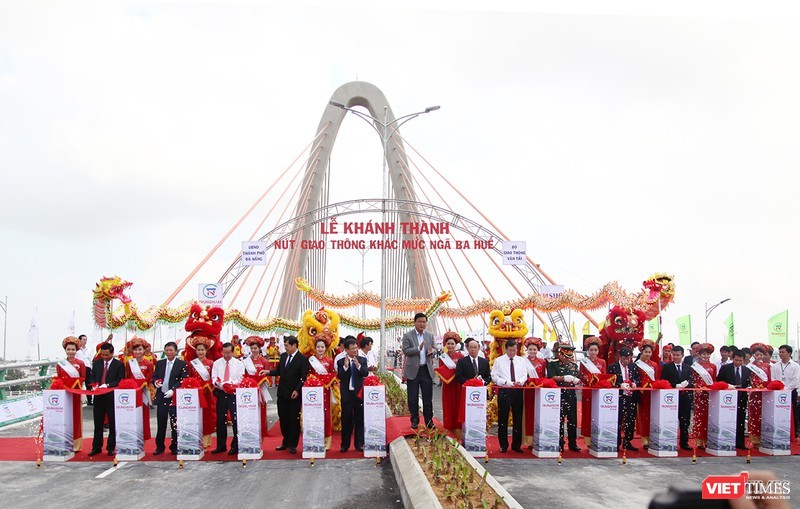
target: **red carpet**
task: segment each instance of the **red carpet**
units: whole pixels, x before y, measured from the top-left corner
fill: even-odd
[[[488,437],[487,445],[488,453],[491,458],[503,459],[505,458],[514,459],[540,459],[533,455],[531,450],[523,446],[523,454],[512,451],[510,447],[506,453],[501,453],[497,436],[492,435]],[[583,441],[583,437],[578,437],[578,444],[582,450],[581,452],[574,452],[567,450],[561,455],[564,460],[573,459],[599,459],[589,454],[588,447]],[[659,459],[655,456],[651,455],[641,447],[641,438],[635,438],[632,444],[640,450],[636,451],[626,451],[626,458],[642,458]],[[692,456],[692,451],[686,451],[678,449],[678,457],[685,457],[689,460]],[[796,441],[792,443],[792,455],[796,455],[800,454],[800,444]],[[768,457],[756,449],[751,449],[751,457]],[[697,450],[697,457],[716,457],[701,450]],[[748,451],[744,450],[737,450],[737,456],[746,457]],[[622,452],[620,451],[616,459],[622,458]],[[604,459],[614,459],[616,458],[601,458]],[[511,439],[509,435],[509,444]]]
[[[41,445],[37,446],[35,439],[31,437],[15,437],[13,438],[0,438],[0,461],[35,461],[41,453]],[[279,425],[277,421],[269,431],[269,436],[265,437],[262,443],[264,453],[263,460],[287,460],[291,459],[309,461],[301,457],[302,438],[296,454],[291,454],[287,451],[276,451],[275,447],[281,445],[282,439]],[[409,423],[409,417],[392,417],[387,420],[387,443],[402,435],[408,435],[412,434]],[[326,459],[356,459],[363,458],[363,453],[357,452],[352,446],[347,453],[340,453],[341,437],[340,432],[333,432],[331,448],[326,452]],[[83,440],[83,450],[76,453],[74,458],[69,461],[85,461],[104,462],[113,461],[112,457],[107,456],[105,450],[99,455],[89,458],[88,453],[91,448],[91,436]],[[141,461],[177,461],[176,457],[171,455],[168,450],[163,454],[154,457],[152,453],[155,449],[155,439],[145,441],[145,456]],[[226,453],[216,454],[206,453],[201,461],[238,461],[236,456],[230,456]],[[212,439],[212,450],[216,445],[216,440]],[[171,441],[167,438],[167,445]],[[437,421],[437,425],[442,425]]]
[[[35,461],[41,452],[41,445],[37,446],[35,439],[31,437],[15,437],[13,438],[0,438],[0,461]],[[269,431],[269,436],[264,438],[262,446],[264,453],[263,460],[278,460],[291,459],[307,461],[301,454],[302,440],[297,453],[293,455],[285,451],[275,451],[275,447],[280,446],[282,439],[277,421]],[[387,418],[387,444],[400,436],[413,435],[408,416]],[[524,446],[522,454],[510,450],[501,454],[497,436],[488,436],[488,453],[491,458],[528,459],[538,459]],[[352,449],[345,453],[338,452],[341,443],[340,432],[333,432],[331,449],[326,452],[326,459],[356,459],[363,458],[363,454]],[[91,446],[91,436],[88,440],[84,438],[84,450],[77,453],[71,461],[83,461],[110,462],[112,458],[103,453],[92,458],[87,457]],[[154,440],[150,440],[145,443],[145,456],[142,461],[176,461],[176,457],[167,453],[157,456],[151,455],[156,446]],[[562,457],[565,461],[571,459],[597,459],[590,455],[582,437],[578,437],[578,443],[583,452],[564,451]],[[656,458],[642,449],[640,439],[636,438],[633,443],[640,451],[627,451],[626,458]],[[225,453],[212,455],[207,453],[201,461],[238,461],[235,456],[229,456]],[[792,455],[800,455],[800,445],[796,440],[792,445]],[[693,451],[679,450],[679,457],[690,459]],[[752,448],[751,457],[762,457],[767,456]],[[714,457],[704,451],[698,450],[697,457]],[[737,451],[737,456],[747,456],[747,451]],[[435,420],[437,426],[441,428],[441,422]],[[212,439],[212,449],[217,443]],[[617,459],[622,458],[620,453]]]

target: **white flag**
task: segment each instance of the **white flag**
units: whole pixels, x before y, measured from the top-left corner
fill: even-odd
[[[74,336],[76,335],[76,318],[75,311],[73,310],[71,318],[68,325],[68,331],[69,335]]]
[[[30,322],[28,333],[28,341],[30,347],[36,347],[39,342],[39,335],[38,312],[38,308],[36,308]]]

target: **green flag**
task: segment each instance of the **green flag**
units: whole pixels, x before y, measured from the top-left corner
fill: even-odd
[[[654,341],[657,341],[660,330],[660,321],[658,316],[655,319],[649,320],[647,324],[648,328],[649,338]]]
[[[733,313],[731,312],[728,318],[724,322],[727,332],[727,336],[726,345],[735,345],[735,334]]]
[[[691,318],[689,314],[684,316],[680,317],[676,320],[676,324],[678,328],[679,344],[684,345],[690,345],[692,341],[691,324]]]
[[[776,348],[784,344],[788,344],[788,310],[777,314],[768,320],[768,336],[769,344]]]

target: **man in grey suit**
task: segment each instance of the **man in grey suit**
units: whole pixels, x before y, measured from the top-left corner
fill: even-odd
[[[402,338],[402,347],[405,357],[404,375],[407,385],[408,404],[411,415],[411,428],[416,429],[419,424],[419,407],[418,402],[420,389],[422,393],[423,407],[423,416],[427,427],[433,428],[433,406],[432,397],[433,391],[434,361],[436,352],[433,335],[425,331],[427,320],[425,313],[417,313],[414,318],[414,329],[404,334]]]

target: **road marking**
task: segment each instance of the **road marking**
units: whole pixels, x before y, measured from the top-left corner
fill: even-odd
[[[124,466],[128,464],[128,462],[120,462],[116,467],[112,467],[106,470],[100,474],[96,476],[97,479],[101,479],[106,477],[115,471],[118,470]]]

